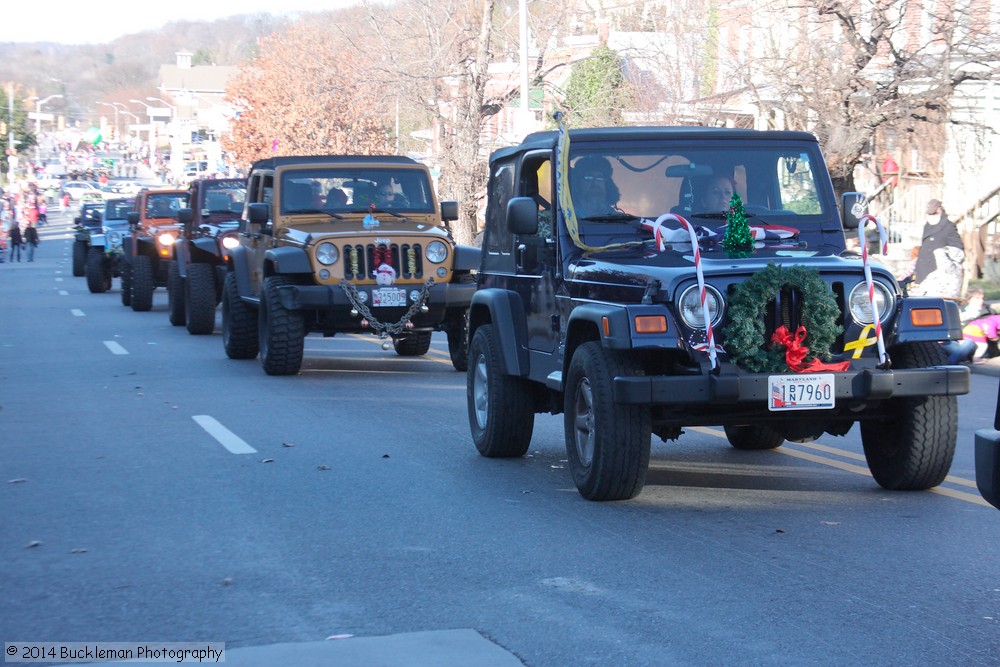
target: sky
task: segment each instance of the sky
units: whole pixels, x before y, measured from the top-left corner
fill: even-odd
[[[97,44],[106,43],[124,35],[159,28],[173,20],[203,20],[208,21],[239,14],[252,14],[264,12],[276,15],[300,12],[331,10],[357,4],[357,0],[136,0],[132,2],[112,2],[90,3],[77,0],[48,0],[37,5],[29,0],[4,0],[0,28],[0,42],[35,42],[44,41],[68,44]]]

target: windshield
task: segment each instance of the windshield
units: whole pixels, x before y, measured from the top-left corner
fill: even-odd
[[[238,214],[242,213],[246,197],[246,186],[244,181],[204,181],[203,186],[203,202],[202,215],[207,216],[215,214]]]
[[[345,168],[334,168],[291,170],[284,173],[281,182],[281,213],[286,214],[301,212],[327,212],[336,213],[369,211],[373,206],[376,210],[418,213],[434,213],[434,200],[430,182],[426,172],[420,169],[381,168]]]
[[[172,218],[176,219],[178,210],[187,206],[187,197],[186,193],[182,193],[165,192],[163,193],[150,193],[147,198],[145,208],[146,218]]]
[[[678,222],[662,218],[666,213],[682,216],[697,228],[698,236],[710,247],[723,236],[732,205],[741,206],[758,242],[773,240],[788,246],[797,246],[802,232],[819,229],[823,223],[835,217],[834,205],[829,193],[828,176],[815,146],[803,143],[791,146],[735,146],[731,143],[671,144],[668,151],[656,146],[622,150],[575,150],[570,156],[569,187],[578,223],[581,242],[591,247],[650,240],[658,220],[665,224],[667,240],[676,242],[678,251],[690,251],[690,237]]]

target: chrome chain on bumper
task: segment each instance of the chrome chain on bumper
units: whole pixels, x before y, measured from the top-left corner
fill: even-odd
[[[345,279],[340,280],[339,285],[347,296],[354,309],[367,321],[368,325],[381,338],[385,338],[389,335],[397,335],[404,332],[408,327],[413,316],[419,311],[426,309],[425,303],[431,287],[436,283],[432,276],[423,285],[419,296],[397,322],[390,324],[384,323],[377,319],[359,298],[356,286],[352,283]]]

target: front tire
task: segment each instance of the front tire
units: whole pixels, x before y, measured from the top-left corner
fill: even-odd
[[[724,426],[726,436],[731,446],[739,450],[763,450],[774,449],[784,444],[785,438],[769,426],[760,424],[747,424],[743,425]]]
[[[470,363],[467,372],[467,402],[470,425],[475,446],[482,456],[490,458],[521,457],[527,452],[533,431],[534,413],[531,389],[523,379],[505,374],[499,341],[491,323],[478,328],[473,337],[469,352]]]
[[[236,276],[234,272],[228,271],[224,281],[222,304],[222,339],[227,356],[232,359],[254,359],[258,354],[259,348],[258,325],[258,316],[256,310],[240,297]]]
[[[111,280],[111,276],[105,261],[105,255],[102,248],[91,247],[88,252],[85,272],[87,281],[88,288],[91,293],[101,293],[105,292],[110,288]]]
[[[134,312],[144,312],[152,309],[152,296],[155,288],[152,263],[149,257],[145,255],[137,255],[131,259],[132,266],[131,285],[131,306]]]
[[[301,368],[303,358],[305,330],[302,312],[289,310],[282,305],[279,295],[279,288],[293,283],[286,276],[272,276],[265,279],[262,290],[259,312],[259,347],[261,364],[268,375],[293,375],[298,373]]]
[[[885,402],[885,413],[883,419],[862,421],[860,425],[863,447],[870,471],[879,485],[889,490],[924,490],[940,485],[950,469],[956,446],[958,417],[958,405],[956,396],[921,396],[891,399]],[[921,343],[903,344],[893,350],[891,356],[895,368],[919,368],[947,364],[947,354],[938,343]]]
[[[193,263],[188,266],[188,275],[184,282],[186,291],[184,300],[186,311],[186,320],[188,332],[193,335],[203,335],[213,333],[215,326],[216,292],[215,277],[215,268],[212,264],[198,263]]]
[[[168,295],[168,316],[171,325],[178,326],[183,326],[186,322],[185,303],[185,279],[180,275],[178,261],[169,262],[167,287]]]
[[[590,341],[577,348],[570,365],[564,396],[564,419],[566,446],[573,479],[581,495],[590,500],[607,501],[633,498],[642,490],[649,462],[651,441],[651,420],[649,407],[618,404],[613,401],[613,381],[616,376],[641,375],[641,369],[630,356],[622,352],[603,349],[598,342]]]

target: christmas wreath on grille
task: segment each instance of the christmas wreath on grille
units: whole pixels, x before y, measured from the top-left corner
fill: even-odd
[[[723,331],[726,349],[735,363],[749,371],[759,373],[786,373],[790,368],[799,372],[809,370],[843,370],[841,366],[833,367],[819,363],[816,357],[829,358],[828,351],[843,329],[835,323],[841,312],[827,285],[816,271],[797,266],[787,268],[771,264],[732,290],[728,312],[729,321]],[[801,324],[793,336],[782,326],[771,341],[766,340],[763,315],[768,304],[785,287],[798,290],[802,298]],[[807,362],[798,368],[789,365],[789,360],[794,355]]]

